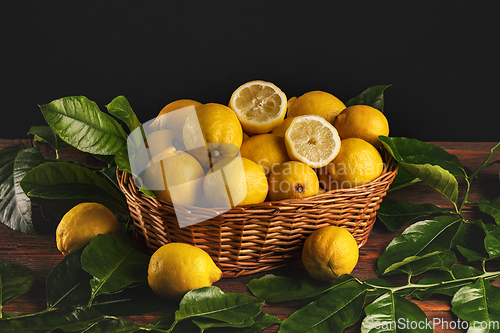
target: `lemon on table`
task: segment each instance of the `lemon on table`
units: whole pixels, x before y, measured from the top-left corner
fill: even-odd
[[[288,155],[293,160],[300,161],[313,168],[319,168],[324,166],[333,160],[339,151],[341,145],[341,141],[337,131],[332,124],[327,121],[322,117],[315,115],[304,115],[295,117],[288,128],[285,133],[285,142]]]
[[[318,178],[314,170],[302,162],[294,161],[288,161],[273,168],[268,180],[269,184],[269,199],[273,201],[277,200],[292,199],[299,199],[318,194],[319,188],[319,183]]]
[[[273,167],[290,160],[287,153],[284,138],[273,134],[259,134],[251,137],[244,141],[241,146],[240,151],[241,156],[249,159],[263,167],[267,177],[269,175]]]
[[[335,118],[345,107],[344,103],[339,99],[330,93],[322,91],[309,91],[295,99],[289,109],[287,116],[289,117],[305,115],[318,115],[324,118],[329,122],[333,124]]]
[[[383,172],[384,166],[383,160],[379,152],[374,146],[362,139],[356,138],[342,139],[340,151],[334,160],[327,165],[328,175],[331,181],[330,186],[333,188],[349,188],[357,186],[373,180],[379,176]]]
[[[302,262],[305,268],[311,277],[319,281],[329,283],[334,281],[343,274],[350,274],[358,262],[359,252],[358,246],[354,237],[347,229],[336,226],[327,226],[317,230],[307,237],[302,252]]]
[[[271,133],[279,136],[284,137],[287,129],[295,117],[286,117],[281,125],[275,128]]]
[[[380,135],[387,136],[389,135],[389,127],[387,119],[382,112],[368,105],[354,105],[348,107],[339,114],[335,120],[334,125],[338,131],[339,135],[342,139],[350,138],[354,137],[363,139],[378,148],[382,145],[378,138]]]
[[[182,133],[184,144],[188,152],[196,158],[204,168],[208,168],[216,163],[220,160],[227,157],[233,157],[237,155],[243,139],[243,133],[241,125],[234,111],[224,105],[216,103],[209,103],[196,108],[196,112],[188,116],[183,127]]]
[[[195,206],[200,204],[203,180],[205,173],[201,165],[194,157],[183,151],[176,151],[174,147],[169,147],[152,158],[145,169],[143,179],[143,184],[146,189],[153,191],[158,198],[175,204],[187,206]]]
[[[222,277],[222,273],[207,252],[197,247],[188,244],[180,243],[168,243],[155,251],[151,257],[148,269],[148,283],[154,293],[166,299],[179,300],[189,291],[195,289],[203,287],[210,286]]]
[[[119,231],[120,227],[118,222],[112,211],[102,204],[91,202],[85,202],[77,205],[70,209],[62,218],[56,230],[56,242],[58,250],[65,255],[74,252],[88,243],[98,234],[110,234],[115,231]]]
[[[206,201],[213,207],[230,207],[261,203],[266,199],[268,191],[268,182],[263,168],[256,163],[244,157],[238,156],[234,158],[227,158],[220,161],[213,166],[206,175],[203,186]]]
[[[265,81],[257,80],[243,84],[234,91],[230,99],[229,106],[233,109],[241,123],[244,131],[249,134],[257,134],[268,133],[281,124],[286,114],[287,106],[287,101],[286,96],[275,84]]]

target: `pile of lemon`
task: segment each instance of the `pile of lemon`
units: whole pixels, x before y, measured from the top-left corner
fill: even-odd
[[[380,144],[379,135],[387,136],[389,132],[388,121],[382,112],[370,106],[364,105],[345,106],[342,101],[330,93],[322,91],[309,91],[298,97],[287,98],[284,92],[272,83],[258,80],[244,83],[232,93],[228,105],[213,103],[204,104],[190,99],[177,100],[164,107],[150,126],[152,132],[148,139],[168,141],[168,148],[154,154],[142,176],[145,188],[156,189],[160,183],[165,190],[152,190],[158,198],[172,202],[172,198],[169,188],[175,187],[175,199],[177,204],[192,206],[207,206],[214,207],[256,204],[266,201],[303,198],[334,189],[354,187],[376,179],[382,173],[384,166],[379,150]],[[195,114],[183,118],[169,117],[174,111],[188,106],[195,107]],[[220,173],[215,171],[224,170],[224,182],[220,182]],[[213,195],[227,190],[230,196]]]

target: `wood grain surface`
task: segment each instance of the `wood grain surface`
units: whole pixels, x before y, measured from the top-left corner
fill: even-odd
[[[2,311],[16,315],[40,311],[46,308],[45,282],[50,272],[63,257],[56,247],[53,227],[45,224],[38,208],[33,206],[33,219],[37,222],[39,235],[31,235],[14,231],[0,223],[0,261],[22,264],[32,269],[36,276],[32,288],[25,294],[7,304]],[[373,268],[378,257],[393,238],[402,232],[403,228],[393,232],[388,231],[381,222],[377,221],[365,246],[361,248],[359,261],[352,275],[362,280],[378,277]],[[432,142],[459,157],[463,164],[474,170],[480,166],[495,143],[489,142]],[[439,321],[443,324],[435,326],[435,332],[464,332],[466,330],[446,329],[446,325],[457,321],[457,317],[450,311],[450,297],[434,296],[424,302],[409,298],[421,307],[431,320]],[[477,180],[473,183],[469,199],[471,201],[489,200],[500,195],[500,182],[499,178],[500,164],[495,164],[482,170]],[[403,200],[415,203],[433,203],[441,207],[450,207],[449,202],[438,193],[424,184],[417,184],[389,193],[385,200]],[[249,281],[269,273],[286,276],[299,277],[307,274],[302,266],[295,266],[263,273],[229,279],[222,279],[214,284],[226,292],[250,293],[246,286]],[[277,304],[264,304],[263,311],[283,319],[287,318],[291,313],[298,309],[296,301]],[[89,155],[72,148],[61,150],[61,160],[77,160],[88,165],[99,165],[100,162]],[[46,158],[54,158],[55,154],[48,145],[33,143],[30,139],[16,140],[0,140],[0,149],[14,145],[29,147],[34,144],[39,146]],[[136,316],[123,318],[141,324],[147,324],[172,309],[143,316]],[[464,211],[466,219],[488,218],[473,207]],[[406,276],[396,275],[386,278],[397,285],[405,284]],[[487,270],[500,270],[500,263],[496,261],[487,263]],[[360,332],[360,320],[357,324],[345,330],[345,332]],[[262,332],[277,332],[279,325],[273,325]],[[459,181],[462,196],[465,183]],[[493,159],[500,159],[498,152]],[[500,285],[496,280],[495,285]]]

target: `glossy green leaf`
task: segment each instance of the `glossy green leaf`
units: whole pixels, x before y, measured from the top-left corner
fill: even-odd
[[[478,204],[479,209],[483,212],[492,216],[497,224],[500,224],[500,197],[497,197],[493,199],[488,201],[480,201]]]
[[[353,277],[347,274],[341,276],[333,284],[317,284],[305,279],[297,279],[281,276],[276,276],[271,274],[267,274],[261,278],[251,280],[247,285],[250,291],[257,297],[271,303],[288,301],[293,300],[299,300],[311,298],[326,292],[342,284],[348,283],[353,280]]]
[[[175,312],[168,312],[168,313],[157,319],[145,327],[146,329],[150,329],[154,332],[182,333],[200,333],[200,328],[190,320],[183,320],[179,322],[175,320]]]
[[[357,96],[347,101],[346,106],[359,105],[368,105],[373,107],[383,112],[384,106],[384,97],[383,92],[391,85],[377,85],[368,88],[361,93]]]
[[[435,294],[440,294],[449,296],[453,296],[460,288],[473,282],[469,278],[480,276],[482,273],[476,269],[470,266],[458,265],[453,265],[451,272],[444,272],[427,277],[424,278],[418,281],[418,284],[423,286],[427,285],[429,287],[415,291],[412,295],[418,299],[425,300]]]
[[[83,96],[71,96],[58,99],[44,105],[40,106],[41,111],[48,124],[57,135],[64,141],[70,145],[82,151],[94,154],[107,155],[113,155],[121,149],[126,146],[126,141],[127,135],[119,123],[114,119],[100,110],[96,103]]]
[[[444,213],[449,210],[442,209],[432,204],[414,204],[399,200],[385,200],[380,204],[380,208],[377,212],[377,216],[389,230],[394,231],[414,220],[420,217],[423,217],[438,213]]]
[[[48,308],[61,308],[67,306],[86,305],[90,299],[91,291],[89,281],[93,277],[82,269],[80,258],[84,248],[72,253],[66,255],[54,268],[49,275],[46,282],[47,304]]]
[[[453,241],[452,246],[456,248],[469,262],[476,261],[482,261],[488,259],[489,255],[484,246],[485,233],[483,228],[482,228],[476,224],[462,224],[459,229]]]
[[[470,322],[471,326],[474,326],[476,322],[494,325],[489,329],[481,330],[481,332],[498,332],[500,329],[500,288],[494,286],[489,282],[482,278],[480,278],[475,282],[465,286],[456,292],[451,302],[452,308],[452,312],[462,319]]]
[[[127,149],[120,149],[115,156],[115,162],[117,166],[120,170],[125,172],[132,173],[131,167],[130,166],[130,162]]]
[[[411,276],[416,276],[430,270],[441,270],[450,271],[453,265],[456,263],[457,259],[453,251],[449,250],[442,253],[440,253],[419,259],[411,262],[405,265],[399,267],[397,271],[405,273]]]
[[[281,323],[280,328],[278,332],[282,333],[301,332],[331,332],[329,333],[341,332],[358,321],[362,312],[365,303],[366,291],[366,287],[357,283],[346,283],[328,292],[318,299],[310,303],[293,313]]]
[[[450,200],[451,202],[456,204],[458,197],[458,183],[456,177],[464,177],[465,168],[461,163],[456,156],[448,153],[444,150],[434,145],[413,139],[380,136],[379,138],[384,146],[395,159],[399,163],[400,167],[404,167],[407,171],[427,184]]]
[[[49,333],[59,328],[65,332],[76,332],[83,331],[105,318],[104,316],[91,308],[86,307],[84,308],[77,308],[64,311],[49,311],[11,317],[6,319],[0,320],[0,332],[5,333]]]
[[[33,126],[29,129],[28,134],[34,135],[34,141],[44,142],[49,144],[57,151],[64,148],[70,147],[71,146],[59,138],[55,132],[48,126]]]
[[[107,180],[101,177],[86,167],[69,162],[52,162],[39,165],[28,172],[21,181],[20,184],[24,191],[30,196],[40,205],[48,210],[55,216],[60,218],[71,208],[78,203],[86,201],[101,202],[113,211],[123,214],[128,214],[128,207],[122,192]],[[77,189],[82,190],[81,194]],[[96,195],[96,191],[100,192]],[[94,194],[94,199],[91,199]]]
[[[36,234],[32,219],[31,202],[19,184],[19,182],[31,169],[44,162],[44,158],[38,148],[8,147],[0,151],[0,221],[11,229],[25,233]]]
[[[91,242],[85,248],[81,257],[82,268],[94,277],[90,281],[92,291],[91,302],[98,295],[105,293],[110,293],[118,291],[134,283],[143,282],[147,281],[147,271],[150,257],[134,245],[130,238],[126,235],[120,232],[113,232],[115,233],[104,235],[100,234],[93,238]]]
[[[97,323],[85,331],[85,333],[131,333],[138,332],[142,326],[134,323],[119,319],[106,319]]]
[[[464,177],[464,170],[468,173],[471,171],[463,165],[456,155],[448,153],[447,151],[440,147],[431,143],[423,142],[413,138],[397,137],[389,137],[381,136],[380,139],[394,158],[402,163],[409,164],[427,164],[436,165],[448,171],[454,176],[459,177]]]
[[[28,196],[34,201],[53,212],[59,212],[58,215],[63,214],[70,208],[81,202],[96,202],[104,205],[114,212],[124,215],[129,214],[126,204],[125,196],[119,200],[104,189],[97,185],[85,183],[60,183],[56,184],[36,187],[28,192]]]
[[[118,96],[113,99],[110,103],[106,105],[108,112],[117,118],[123,121],[128,127],[131,132],[137,127],[142,126],[140,122],[129,103],[127,99],[123,96]]]
[[[178,302],[168,301],[161,298],[153,292],[147,283],[143,283],[137,286],[126,288],[119,292],[107,294],[102,294],[96,297],[95,298],[92,303],[92,307],[101,313],[110,316],[115,316],[119,317],[124,316],[131,316],[144,315],[177,306]]]
[[[403,167],[400,168],[398,168],[398,171],[393,181],[389,187],[388,192],[403,188],[413,184],[422,181],[408,171]]]
[[[13,263],[4,262],[0,262],[0,320],[2,317],[2,307],[10,301],[27,292],[31,287],[35,277],[34,272],[29,268],[25,266]]]
[[[212,330],[208,330],[207,332],[222,333],[256,333],[260,332],[264,329],[269,327],[272,325],[281,323],[280,319],[272,315],[268,314],[264,312],[260,312],[258,315],[252,318],[253,322],[251,326],[240,328],[227,327],[223,327]]]
[[[255,317],[260,311],[263,302],[248,295],[237,293],[224,293],[218,287],[212,286],[192,290],[185,295],[180,302],[179,308],[175,313],[175,320],[178,322],[190,318],[199,317],[217,320],[232,324],[239,324],[250,318]]]
[[[419,306],[407,299],[392,293],[385,293],[365,308],[366,316],[362,322],[361,333],[368,333],[383,332],[392,333],[408,332],[417,333],[433,333],[432,323]]]
[[[450,249],[452,241],[460,226],[461,220],[456,217],[450,216],[439,216],[434,220],[427,220],[414,223],[391,241],[377,261],[376,268],[378,274],[383,275],[395,271],[402,266],[420,259],[444,252]]]

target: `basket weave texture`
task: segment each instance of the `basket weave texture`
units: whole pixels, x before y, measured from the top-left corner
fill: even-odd
[[[306,237],[319,228],[331,225],[343,227],[351,232],[361,248],[365,244],[376,219],[376,212],[397,172],[397,164],[388,154],[384,154],[385,166],[383,173],[373,181],[354,188],[334,190],[302,199],[292,199],[235,207],[225,212],[218,212],[208,208],[191,207],[175,210],[172,204],[149,196],[139,191],[134,182],[131,174],[117,170],[119,186],[124,193],[135,225],[134,238],[137,245],[147,252],[152,253],[161,246],[170,242],[182,242],[196,246],[206,251],[223,272],[223,277],[236,277],[271,270],[300,262],[301,251]],[[178,226],[176,213],[199,218],[205,216],[217,216],[206,221],[182,228]]]

